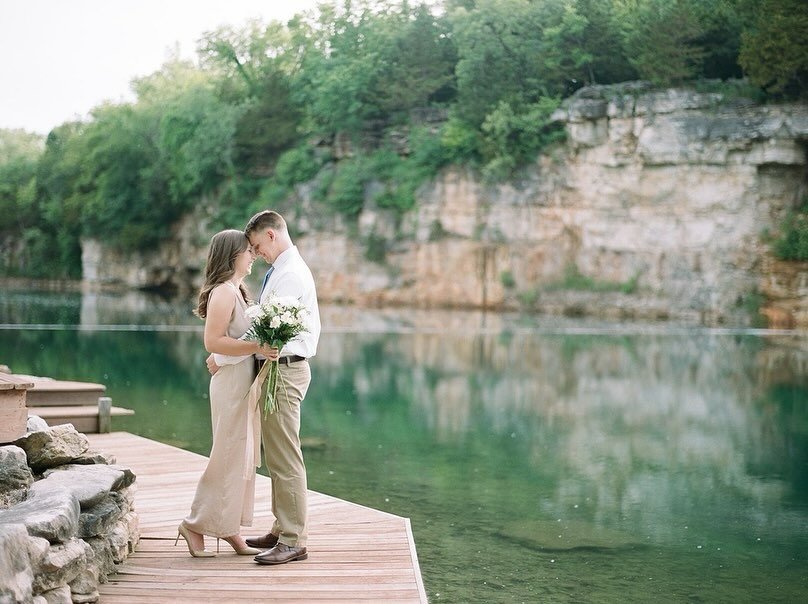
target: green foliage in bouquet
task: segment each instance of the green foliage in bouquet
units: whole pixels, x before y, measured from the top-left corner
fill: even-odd
[[[280,349],[300,334],[307,331],[308,310],[298,299],[291,297],[280,297],[272,296],[266,303],[249,307],[245,313],[252,323],[245,335],[249,339],[257,341],[261,344]],[[278,361],[268,361],[257,375],[254,385],[260,386],[260,392],[256,399],[264,401],[264,414],[272,414],[277,408],[277,389],[282,383]]]

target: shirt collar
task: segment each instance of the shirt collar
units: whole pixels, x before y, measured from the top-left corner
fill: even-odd
[[[283,266],[291,260],[297,253],[297,249],[295,245],[292,245],[281,253],[275,260],[275,261],[272,265],[275,271]]]

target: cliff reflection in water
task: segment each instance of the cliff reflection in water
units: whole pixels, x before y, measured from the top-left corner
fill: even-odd
[[[808,592],[805,564],[808,559],[808,337],[795,335],[761,337],[668,325],[621,325],[510,315],[324,307],[321,347],[312,364],[314,378],[304,406],[303,434],[319,446],[305,450],[310,488],[411,518],[429,599],[449,601],[652,601],[664,595],[667,601],[801,601]],[[192,303],[109,295],[58,298],[14,298],[0,292],[0,323],[50,323],[55,316],[73,329],[0,329],[0,360],[19,372],[106,383],[115,404],[136,409],[134,418],[116,418],[113,426],[206,454],[211,442],[201,322],[191,315]]]
[[[783,537],[808,537],[807,525],[795,526],[780,504],[785,501],[807,504],[805,463],[808,458],[808,382],[805,351],[754,337],[717,335],[591,336],[542,335],[520,332],[500,335],[443,333],[387,335],[345,335],[325,338],[315,366],[319,378],[337,383],[349,370],[357,408],[372,411],[394,395],[409,401],[413,423],[424,425],[437,443],[461,443],[487,432],[523,442],[527,460],[540,474],[553,476],[551,489],[533,493],[547,516],[562,517],[573,504],[588,507],[596,524],[629,529],[639,541],[678,542],[682,539],[680,519],[691,518],[691,529],[743,524],[773,531]],[[732,510],[728,514],[727,499],[732,498]]]

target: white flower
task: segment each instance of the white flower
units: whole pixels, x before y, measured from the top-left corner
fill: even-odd
[[[282,322],[281,317],[277,315],[274,315],[270,320],[269,326],[273,329],[279,328]]]
[[[298,299],[292,296],[279,296],[272,298],[272,302],[280,307],[289,308],[293,308],[299,306],[300,302]]]
[[[264,310],[261,305],[251,305],[245,310],[245,314],[251,321],[260,317],[264,314]]]

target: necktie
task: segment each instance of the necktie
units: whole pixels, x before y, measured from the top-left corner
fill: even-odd
[[[262,283],[261,289],[259,295],[259,301],[260,301],[269,278],[274,269],[274,266],[270,265],[270,266],[266,273]]]

